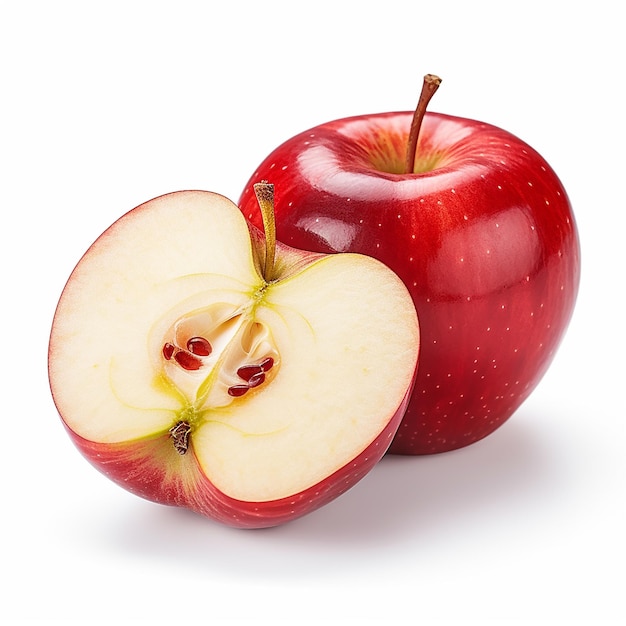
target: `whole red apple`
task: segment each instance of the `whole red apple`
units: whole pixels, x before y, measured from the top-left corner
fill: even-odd
[[[293,137],[272,152],[255,171],[240,197],[239,206],[247,218],[257,223],[252,184],[261,179],[271,180],[280,191],[275,200],[278,237],[288,245],[319,252],[357,251],[378,258],[396,272],[409,288],[419,315],[422,341],[417,381],[404,419],[389,452],[408,454],[428,454],[460,448],[487,436],[509,418],[536,386],[551,363],[572,314],[578,290],[580,269],[579,240],[569,200],[557,175],[534,149],[507,131],[482,122],[434,113],[423,114],[415,159],[407,158],[413,112],[395,112],[346,118],[323,124]],[[405,164],[412,160],[415,166],[407,174]]]

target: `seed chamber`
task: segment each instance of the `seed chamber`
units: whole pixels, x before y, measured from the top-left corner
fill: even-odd
[[[269,328],[254,318],[254,307],[242,310],[227,304],[219,303],[181,316],[170,326],[161,343],[160,361],[164,375],[179,394],[185,398],[187,415],[192,408],[192,415],[199,416],[209,411],[226,407],[266,387],[276,375],[280,366],[280,356]],[[177,450],[182,454],[186,452],[189,433],[179,419],[170,432]]]

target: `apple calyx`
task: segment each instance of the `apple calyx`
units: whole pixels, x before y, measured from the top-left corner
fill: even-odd
[[[181,456],[187,453],[189,446],[189,436],[191,431],[191,427],[189,423],[181,420],[176,423],[169,431],[175,449]]]
[[[442,79],[433,74],[425,74],[421,92],[412,120],[407,147],[405,166],[405,173],[410,174],[415,172],[415,162],[420,131],[427,107],[431,99],[441,84]]]

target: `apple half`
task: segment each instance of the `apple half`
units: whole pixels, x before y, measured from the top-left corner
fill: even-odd
[[[127,213],[101,235],[78,263],[64,289],[53,320],[49,349],[49,379],[56,406],[77,448],[104,474],[133,493],[155,502],[185,507],[231,526],[253,528],[274,526],[306,514],[340,495],[362,478],[386,452],[404,415],[415,377],[419,344],[419,327],[413,301],[401,280],[381,262],[360,254],[322,254],[299,251],[276,242],[273,224],[273,186],[259,183],[258,196],[263,216],[264,232],[250,225],[233,202],[217,194],[201,191],[176,192],[152,200]]]

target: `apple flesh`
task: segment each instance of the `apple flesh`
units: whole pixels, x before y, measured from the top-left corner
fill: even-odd
[[[428,454],[456,449],[484,438],[507,420],[534,389],[550,365],[572,314],[579,284],[580,264],[578,235],[568,196],[554,171],[536,151],[509,132],[481,122],[430,112],[423,117],[413,172],[405,173],[405,160],[413,112],[399,112],[353,117],[326,123],[295,136],[274,150],[255,171],[252,180],[269,177],[277,185],[276,218],[278,237],[288,245],[319,252],[360,252],[381,260],[400,276],[410,290],[418,312],[422,339],[419,372],[407,412],[389,451],[404,454]],[[255,223],[250,182],[244,189],[239,202],[242,213]]]
[[[385,453],[402,418],[414,379],[419,347],[419,329],[413,303],[402,281],[380,262],[362,255],[323,255],[298,251],[273,241],[248,224],[235,204],[216,193],[177,192],[154,199],[127,213],[98,238],[80,261],[65,286],[53,322],[49,350],[49,379],[57,408],[78,449],[104,474],[135,494],[160,503],[186,507],[231,526],[252,528],[277,525],[305,514],[332,500],[362,478]]]

